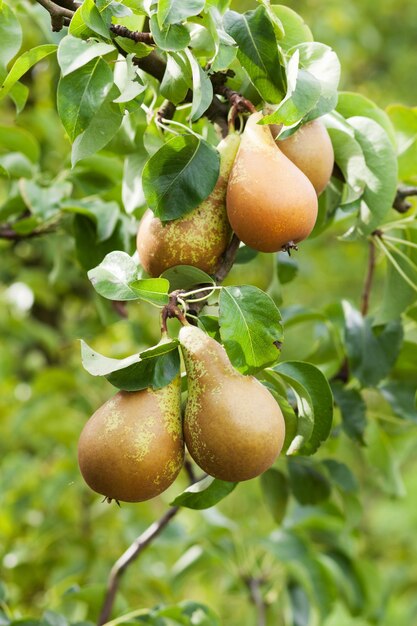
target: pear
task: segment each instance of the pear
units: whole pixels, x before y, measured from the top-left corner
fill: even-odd
[[[199,466],[210,475],[226,481],[236,482],[254,478],[270,467],[281,450],[285,434],[285,424],[280,408],[268,390],[254,377],[241,375],[232,365],[223,347],[197,327],[187,325],[181,328],[179,336],[188,378],[188,396],[184,421],[184,436],[189,453]]]
[[[155,391],[149,388],[134,392],[121,391],[99,408],[87,422],[80,436],[78,447],[78,459],[81,472],[87,484],[95,491],[107,497],[118,501],[139,502],[155,497],[168,488],[176,478],[183,464],[184,452],[180,406],[181,388],[179,375],[168,385]]]
[[[218,150],[220,154],[220,171],[218,180],[211,194],[198,206],[183,217],[164,223],[148,209],[145,213],[140,224],[137,236],[137,248],[142,266],[151,276],[156,277],[169,268],[178,265],[192,265],[210,274],[215,274],[219,261],[231,238],[232,231],[227,218],[225,199],[229,174],[240,143],[240,136],[232,132],[218,144]]]
[[[292,135],[285,139],[277,141],[278,147],[307,177],[313,185],[318,196],[324,190],[330,179],[333,170],[334,162],[334,153],[332,144],[329,135],[325,126],[318,118],[302,126]]]
[[[227,194],[227,212],[230,223],[237,236],[246,244],[261,252],[274,252],[284,249],[306,238],[313,229],[317,216],[318,206],[316,193],[310,181],[278,148],[267,125],[258,125],[263,113],[256,112],[249,117],[245,127],[240,145],[229,179]]]

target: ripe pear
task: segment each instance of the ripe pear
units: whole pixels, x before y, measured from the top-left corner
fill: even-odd
[[[121,391],[99,408],[87,422],[80,436],[78,447],[78,459],[81,472],[87,484],[95,491],[107,497],[119,501],[138,502],[150,499],[160,494],[172,484],[182,467],[184,455],[184,444],[182,430],[180,401],[181,395],[181,385],[179,375],[168,385],[155,391],[150,388],[134,392]]]
[[[332,144],[329,135],[325,126],[318,118],[300,127],[294,134],[287,138],[282,140],[278,139],[277,144],[279,148],[307,177],[313,185],[318,196],[324,190],[330,179],[333,170],[334,162],[334,153]]]
[[[197,327],[188,325],[181,328],[179,335],[188,379],[188,396],[184,421],[184,436],[189,453],[199,466],[210,475],[226,481],[236,482],[254,478],[270,467],[281,450],[285,434],[285,424],[280,408],[268,390],[254,377],[241,375],[232,365],[223,347]]]
[[[227,194],[227,211],[230,223],[237,236],[246,244],[255,249],[264,252],[273,252],[281,250],[306,238],[313,229],[317,217],[318,205],[317,198],[314,188],[308,179],[278,148],[267,125],[258,125],[263,113],[256,112],[249,117],[245,127],[240,145],[229,179]]]
[[[137,248],[142,266],[151,276],[156,277],[169,268],[178,265],[192,265],[210,274],[215,273],[220,259],[231,238],[232,231],[227,218],[225,199],[229,174],[240,143],[240,136],[232,132],[218,144],[218,150],[220,154],[220,171],[218,180],[211,194],[198,206],[183,217],[164,223],[148,209],[145,213],[140,224],[137,236]]]

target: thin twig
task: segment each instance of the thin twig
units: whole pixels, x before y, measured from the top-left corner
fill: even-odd
[[[51,17],[51,24],[53,32],[58,32],[63,28],[65,20],[71,20],[74,14],[74,11],[58,4],[57,4],[51,0],[35,0],[48,11]]]
[[[393,203],[393,208],[400,213],[406,213],[413,205],[405,199],[408,197],[417,196],[417,187],[413,186],[400,186],[397,190],[396,196]]]
[[[376,254],[376,249],[373,237],[369,242],[369,250],[367,271],[364,283],[361,299],[361,312],[364,317],[368,313],[370,296],[371,291],[373,282],[375,268]]]
[[[43,230],[35,230],[31,232],[23,234],[18,233],[10,226],[6,225],[6,226],[0,228],[0,239],[4,239],[12,241],[18,241],[31,238],[39,237],[46,234],[49,234],[56,231],[55,227],[44,228]]]
[[[110,572],[105,598],[97,624],[101,626],[109,620],[122,575],[132,562],[136,560],[139,556],[154,540],[159,535],[175,516],[180,511],[179,507],[171,507],[161,518],[146,529],[129,547],[114,564]]]
[[[262,579],[251,577],[245,577],[244,581],[249,591],[251,601],[256,608],[257,612],[257,626],[266,626],[266,612],[267,606],[264,599],[261,591],[261,587],[264,581]]]

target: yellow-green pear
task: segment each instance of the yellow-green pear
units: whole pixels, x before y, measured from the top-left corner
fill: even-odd
[[[129,502],[138,502],[150,499],[160,494],[172,484],[182,467],[184,455],[184,446],[180,403],[181,391],[180,377],[178,375],[170,384],[158,390],[146,389],[134,392],[121,391],[99,408],[87,422],[80,436],[78,447],[78,459],[81,472],[87,484],[95,491],[111,499]]]
[[[332,144],[326,128],[320,119],[316,119],[300,127],[294,134],[287,138],[282,140],[278,139],[277,144],[279,148],[307,177],[313,185],[318,196],[324,190],[330,179],[334,165],[334,153]]]
[[[221,258],[230,240],[232,232],[227,216],[225,201],[228,177],[240,143],[240,136],[235,133],[230,133],[217,147],[220,154],[220,171],[218,180],[211,194],[198,206],[183,217],[164,223],[148,209],[141,220],[137,236],[137,248],[141,264],[148,273],[155,278],[169,268],[178,265],[192,265],[210,274],[214,274]]]
[[[189,453],[199,466],[207,473],[222,480],[236,482],[250,479],[256,477],[271,466],[282,448],[285,434],[285,423],[279,406],[271,394],[255,377],[241,375],[232,365],[223,347],[197,327],[188,325],[181,328],[179,335],[188,379],[188,395],[184,421],[184,436]]]
[[[306,238],[313,229],[317,217],[318,205],[316,193],[310,181],[278,148],[272,136],[269,126],[257,124],[262,118],[262,112],[256,112],[249,117],[244,130],[239,149],[229,179],[227,194],[227,211],[230,224],[237,235],[244,243],[257,250],[265,252],[279,251]]]

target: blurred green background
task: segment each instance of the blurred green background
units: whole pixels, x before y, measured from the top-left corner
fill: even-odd
[[[41,615],[45,609],[61,611],[72,621],[95,620],[110,566],[138,533],[165,511],[168,503],[187,484],[184,475],[160,499],[139,505],[108,506],[88,490],[79,474],[76,459],[77,438],[88,416],[115,391],[105,380],[92,378],[81,368],[78,338],[83,338],[100,352],[118,358],[154,344],[158,339],[157,313],[145,304],[130,305],[128,320],[121,320],[109,304],[96,297],[84,271],[75,259],[70,220],[56,235],[14,243],[0,241],[0,465],[0,559],[1,565],[0,606],[7,606],[15,618]],[[116,608],[120,611],[190,598],[210,604],[228,626],[254,626],[255,614],[244,580],[249,573],[268,574],[265,597],[271,605],[268,624],[289,624],[281,609],[289,566],[274,559],[262,539],[277,528],[262,499],[258,480],[240,486],[218,508],[204,512],[183,511],[162,536],[127,573]],[[328,532],[342,536],[362,575],[382,590],[383,606],[378,594],[364,596],[370,623],[410,626],[417,621],[417,544],[414,538],[417,518],[416,432],[410,426],[393,424],[389,439],[395,460],[389,480],[377,460],[367,459],[367,450],[357,448],[343,435],[329,442],[320,455],[348,461],[360,482],[363,509],[354,499],[347,505],[348,519],[339,514],[335,503],[306,508],[293,503],[284,524],[320,544],[320,538]],[[347,2],[312,0],[290,4],[311,27],[316,39],[334,47],[342,62],[342,87],[372,97],[380,107],[395,102],[417,106],[417,2],[393,0]],[[359,304],[367,256],[367,244],[343,243],[336,238],[344,230],[342,224],[304,244],[297,256],[298,279],[282,287],[282,308],[298,305],[318,309],[346,297]],[[54,63],[42,62],[25,79],[31,88],[30,105],[18,118],[17,125],[31,130],[41,146],[42,170],[52,177],[68,167],[69,146],[55,111],[54,94],[56,75]],[[111,157],[96,160],[93,177],[80,163],[72,176],[80,190],[104,189],[109,200],[118,193],[113,181],[120,167]],[[267,290],[274,267],[272,256],[260,255],[248,265],[235,267],[227,282],[252,283]],[[38,6],[31,17],[24,17],[25,47],[51,39],[47,17]],[[304,358],[314,338],[310,327],[288,333],[282,358]],[[350,618],[337,602],[329,622],[333,626],[362,625],[361,618]],[[14,112],[10,104],[1,103],[2,124],[14,124]],[[371,303],[377,302],[381,292],[383,260],[379,258],[377,280]],[[233,2],[239,12],[256,6],[255,2]],[[378,407],[376,420],[385,412]],[[401,466],[404,484],[397,474]]]

